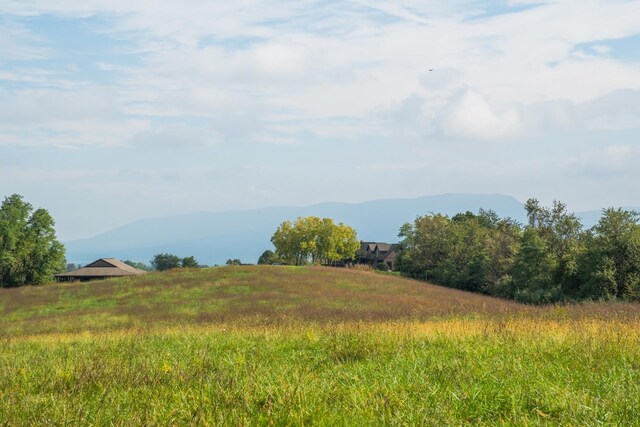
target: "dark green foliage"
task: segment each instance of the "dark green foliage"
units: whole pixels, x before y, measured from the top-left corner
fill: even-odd
[[[242,265],[242,264],[241,260],[237,259],[228,259],[225,264],[228,266],[235,265]]]
[[[136,262],[129,260],[125,260],[124,263],[128,265],[137,269],[146,271],[150,271],[152,270],[149,266],[144,263],[140,262]]]
[[[388,271],[389,269],[389,268],[386,263],[382,262],[378,262],[375,267],[377,271]]]
[[[583,231],[581,221],[573,214],[567,212],[565,204],[555,201],[551,208],[541,206],[536,199],[529,199],[525,204],[529,224],[524,227],[509,219],[501,219],[494,212],[481,210],[477,215],[467,211],[451,218],[438,214],[418,217],[413,224],[403,224],[398,235],[403,238],[399,246],[397,269],[406,275],[461,289],[483,292],[528,303],[546,303],[564,300],[593,299],[609,299],[640,300],[640,226],[638,222],[638,213],[612,209],[605,210],[599,224],[591,230]]]
[[[258,264],[261,265],[270,265],[276,263],[281,263],[282,261],[280,258],[274,251],[270,250],[265,250],[259,258],[258,260]]]
[[[186,257],[181,260],[181,267],[186,268],[198,268],[199,266],[198,262],[196,260],[193,256],[188,256],[190,257]]]
[[[399,255],[397,259],[397,269],[413,277],[431,280],[442,284],[467,290],[488,292],[490,286],[505,275],[510,273],[520,240],[520,228],[509,219],[500,219],[491,211],[481,211],[476,215],[470,212],[449,218],[439,214],[416,218],[415,224],[406,224],[401,228],[400,237],[404,238],[400,245]]]
[[[622,298],[621,299],[640,300],[640,225],[638,225],[638,212],[610,208],[603,211],[603,215],[588,237],[589,244],[581,259],[582,275],[583,282],[581,290],[582,295],[603,299]]]
[[[175,255],[166,253],[156,254],[151,262],[153,268],[159,271],[164,271],[181,267],[181,258]]]
[[[151,262],[152,267],[156,270],[163,271],[179,268],[196,268],[201,267],[193,256],[182,258],[175,255],[166,253],[156,254]],[[145,270],[148,270],[145,264],[139,263],[134,263],[130,261],[125,261],[128,265]]]
[[[15,194],[4,199],[0,209],[0,286],[7,287],[21,286],[27,284],[41,284],[52,279],[54,274],[65,270],[66,262],[64,256],[64,247],[56,238],[53,219],[46,209],[38,209],[34,211],[32,206],[23,200],[22,196]]]
[[[513,269],[512,296],[520,302],[535,303],[541,303],[557,301],[560,297],[560,290],[553,278],[554,272],[557,266],[556,261],[552,253],[536,228],[527,228],[523,233],[520,251],[516,258]]]

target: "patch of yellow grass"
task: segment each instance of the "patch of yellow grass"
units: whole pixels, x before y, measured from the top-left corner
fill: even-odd
[[[529,318],[521,318],[494,320],[482,319],[466,319],[462,318],[420,322],[416,321],[384,322],[350,321],[332,324],[305,322],[293,322],[285,324],[258,326],[251,326],[227,324],[166,326],[156,326],[100,332],[57,333],[29,335],[7,338],[1,340],[6,342],[15,341],[41,343],[55,343],[96,340],[111,340],[132,337],[169,336],[182,336],[210,334],[232,334],[238,336],[260,336],[272,338],[305,336],[310,337],[332,334],[357,334],[391,336],[407,339],[426,337],[466,338],[479,336],[492,337],[499,336],[526,339],[542,338],[556,340],[562,340],[572,337],[592,337],[600,339],[611,339],[640,342],[640,320],[604,320],[596,319],[544,320]]]

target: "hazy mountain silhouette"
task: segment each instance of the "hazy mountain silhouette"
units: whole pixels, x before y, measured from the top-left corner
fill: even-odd
[[[356,228],[360,240],[397,242],[397,233],[402,224],[413,221],[416,216],[431,213],[454,214],[467,211],[477,212],[480,208],[493,210],[502,217],[510,217],[522,223],[527,219],[522,204],[513,197],[502,195],[470,194],[444,194],[415,198],[378,200],[354,204],[346,203],[324,203],[306,207],[277,207],[249,210],[221,212],[203,212],[163,218],[142,219],[87,239],[65,242],[68,261],[83,264],[102,257],[112,257],[147,262],[157,253],[167,252],[182,256],[194,255],[201,264],[221,264],[230,258],[238,258],[247,263],[255,263],[262,252],[272,247],[270,237],[281,222],[303,216],[331,217],[337,222],[342,222]],[[601,211],[592,211],[579,214],[584,220],[585,226],[590,227],[597,222]]]

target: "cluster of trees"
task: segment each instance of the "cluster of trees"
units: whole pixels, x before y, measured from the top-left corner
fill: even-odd
[[[152,260],[151,259],[151,264],[154,269],[158,271],[164,271],[177,268],[196,268],[201,267],[193,256],[181,258],[175,255],[167,253],[162,253],[160,254],[156,254]]]
[[[541,206],[536,199],[529,199],[525,205],[529,222],[524,227],[509,218],[499,218],[494,212],[480,210],[478,214],[468,212],[451,218],[438,214],[418,217],[413,224],[403,224],[399,235],[402,239],[396,268],[407,275],[466,290],[477,291],[530,303],[546,303],[564,300],[605,299],[640,300],[640,226],[638,222],[638,213],[611,208],[604,210],[598,224],[589,230],[584,230],[580,220],[573,214],[567,212],[565,203],[556,202],[549,208]]]
[[[334,262],[353,258],[359,247],[356,232],[353,228],[341,223],[337,224],[330,218],[311,217],[300,217],[293,222],[289,221],[283,222],[278,228],[271,239],[275,249],[276,262],[283,262],[289,264],[302,265],[308,263],[330,264]]]
[[[17,193],[5,198],[0,207],[0,287],[14,287],[29,284],[41,284],[52,279],[54,274],[65,271],[66,264],[64,246],[57,240],[54,227],[55,223],[48,211],[42,208],[34,210],[32,205],[24,201],[23,197]]]

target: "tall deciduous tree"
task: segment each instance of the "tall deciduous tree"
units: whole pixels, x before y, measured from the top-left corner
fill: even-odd
[[[513,280],[514,290],[513,295],[515,299],[523,302],[536,303],[557,301],[561,297],[560,286],[554,280],[553,274],[556,267],[556,260],[545,241],[536,228],[530,227],[523,232],[521,247],[513,267]]]
[[[307,262],[325,264],[341,260],[353,258],[359,246],[355,229],[341,223],[336,225],[332,219],[326,218],[321,219],[317,217],[310,216],[305,218],[300,217],[293,222],[289,221],[283,222],[278,228],[271,239],[276,249],[276,254],[281,258],[295,265],[301,265]]]
[[[24,201],[22,196],[15,194],[4,199],[0,209],[0,285],[7,287],[21,286],[27,284],[41,284],[52,279],[53,274],[64,271],[65,267],[64,247],[56,238],[53,219],[46,209],[38,209],[34,211],[32,205]]]
[[[603,211],[603,215],[589,237],[589,244],[580,264],[584,282],[582,287],[583,295],[598,298],[618,298],[632,300],[640,300],[640,227],[638,223],[639,213],[610,208]]]

